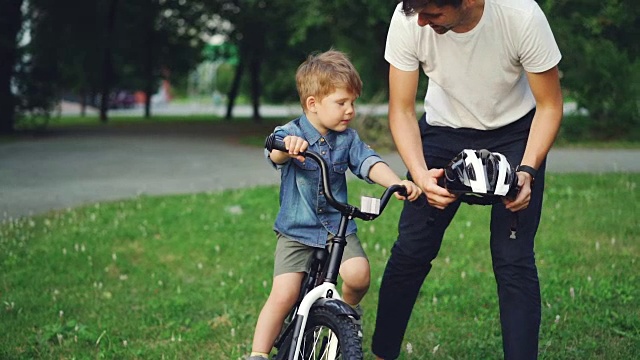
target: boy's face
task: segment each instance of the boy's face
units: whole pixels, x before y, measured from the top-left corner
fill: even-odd
[[[341,132],[345,131],[348,127],[349,123],[355,116],[355,107],[356,95],[342,88],[335,90],[319,101],[315,98],[308,103],[309,116],[307,116],[317,130],[324,135],[330,130]]]

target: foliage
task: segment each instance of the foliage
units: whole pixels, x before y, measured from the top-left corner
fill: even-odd
[[[205,56],[230,59],[223,74],[227,77],[218,90],[227,90],[232,105],[236,98],[252,98],[255,106],[262,100],[274,103],[297,103],[294,79],[295,70],[309,53],[335,48],[349,54],[364,82],[362,101],[386,99],[388,66],[383,57],[387,28],[396,2],[383,0],[368,1],[360,0],[313,1],[257,0],[153,0],[138,2],[115,0],[96,2],[77,0],[30,0],[22,7],[24,19],[22,34],[31,34],[31,43],[18,43],[22,38],[9,28],[0,35],[2,61],[0,65],[0,103],[4,112],[0,119],[0,132],[13,131],[13,111],[6,110],[16,105],[21,113],[48,114],[57,98],[67,97],[92,103],[97,96],[116,90],[144,90],[149,96],[156,91],[161,79],[170,78],[175,85],[188,84],[186,78]],[[640,127],[640,20],[640,9],[634,0],[540,0],[564,56],[560,65],[563,76],[562,84],[568,96],[577,101],[579,107],[587,110],[590,116],[585,126],[591,136],[633,140],[636,135],[632,130]],[[224,36],[226,43],[217,49],[206,49],[204,39],[214,34]],[[115,8],[112,29],[107,26],[111,7]],[[20,26],[22,18],[11,15],[11,26]],[[23,1],[9,1],[13,9]],[[18,103],[11,92],[18,90]],[[243,71],[251,76],[242,78]],[[421,76],[421,88],[426,79]]]
[[[563,74],[562,82],[568,94],[577,101],[578,106],[587,110],[590,115],[586,127],[591,135],[604,139],[614,138],[629,139],[638,133],[629,131],[640,127],[640,45],[637,40],[640,35],[640,8],[634,0],[547,0],[544,5],[564,58],[560,66]]]
[[[0,358],[67,359],[73,358],[146,359],[239,359],[249,352],[256,319],[270,288],[274,238],[271,228],[279,206],[276,186],[250,189],[167,197],[139,197],[131,200],[101,203],[31,218],[7,219],[0,227],[0,327],[5,330],[0,337]],[[540,359],[632,359],[640,350],[640,320],[636,314],[640,304],[637,268],[640,251],[638,227],[638,174],[610,174],[602,175],[551,175],[547,177],[545,205],[536,247],[543,302]],[[488,242],[489,207],[462,206],[447,233],[440,253],[418,299],[403,346],[402,359],[454,358],[459,359],[498,358],[502,356],[495,282],[492,275]],[[359,224],[359,231],[372,266],[372,286],[363,303],[365,351],[369,349],[381,276],[394,240],[401,202],[393,201],[377,221]],[[349,183],[351,201],[357,204],[359,195],[381,195],[382,188],[359,181]]]
[[[20,57],[18,46],[18,41],[24,32],[23,25],[22,9],[24,0],[1,0],[0,5],[0,45],[0,135],[10,133],[14,130],[15,118],[16,97],[13,90],[13,81],[15,77],[15,65]]]

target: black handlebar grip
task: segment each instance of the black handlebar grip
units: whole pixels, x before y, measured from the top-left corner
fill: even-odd
[[[280,151],[287,152],[286,146],[284,142],[280,139],[279,139],[272,133],[266,138],[265,143],[265,148],[270,152],[275,149]]]

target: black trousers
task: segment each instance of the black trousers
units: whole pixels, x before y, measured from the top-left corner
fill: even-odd
[[[515,215],[501,203],[491,205],[490,242],[493,269],[497,285],[505,359],[537,359],[541,309],[540,290],[534,254],[534,239],[539,223],[542,205],[545,167],[543,163],[538,172],[533,187],[529,206]],[[376,324],[372,342],[372,353],[387,360],[398,358],[408,322],[420,289],[439,251],[445,231],[461,204],[461,198],[442,210],[430,206],[424,196],[414,202],[405,201],[398,228],[399,236],[394,244],[384,273],[380,290]],[[487,131],[429,126],[424,117],[419,121],[425,157],[429,168],[442,168],[463,149],[485,149],[505,155],[513,167],[521,163],[535,109],[517,121],[502,128]],[[512,219],[516,215],[518,219],[516,239],[510,239]]]

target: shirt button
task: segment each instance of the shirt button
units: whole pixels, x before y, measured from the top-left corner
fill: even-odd
[[[318,209],[318,212],[321,213],[323,212],[323,209]]]
[[[319,195],[323,195],[323,191],[321,191],[320,190]]]
[[[325,155],[326,153],[326,151],[322,151],[322,155]]]
[[[326,141],[324,140],[326,139],[322,138],[321,137],[320,142],[324,142],[323,143]]]

